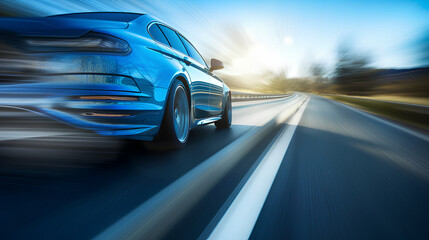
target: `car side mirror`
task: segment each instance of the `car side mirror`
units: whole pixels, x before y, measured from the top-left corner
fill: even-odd
[[[209,70],[211,72],[216,71],[214,70],[219,70],[224,68],[223,62],[217,59],[212,58],[211,61],[211,66]]]

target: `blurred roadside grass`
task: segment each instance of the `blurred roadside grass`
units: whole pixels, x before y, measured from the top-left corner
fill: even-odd
[[[359,98],[340,95],[322,95],[322,96],[347,104],[360,109],[367,112],[399,122],[401,122],[414,127],[418,129],[422,130],[427,133],[429,132],[429,107],[419,106],[400,103],[388,102],[365,98]]]
[[[385,101],[389,101],[401,103],[407,103],[412,104],[425,105],[429,107],[429,98],[419,97],[402,96],[386,95],[374,95],[369,97],[367,96],[356,96],[356,97],[368,99]]]

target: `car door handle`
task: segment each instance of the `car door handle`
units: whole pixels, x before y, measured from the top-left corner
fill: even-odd
[[[192,64],[191,63],[191,62],[188,57],[184,57],[183,60],[184,63],[188,65]]]

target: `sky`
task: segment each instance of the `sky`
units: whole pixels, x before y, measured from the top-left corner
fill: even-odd
[[[380,68],[406,68],[419,66],[412,44],[429,26],[429,0],[388,1],[384,0],[324,0],[261,1],[251,0],[175,0],[154,1],[150,0],[130,0],[126,1],[114,0],[71,1],[59,0],[52,1],[36,0],[3,0],[2,5],[11,11],[25,12],[29,15],[41,16],[64,13],[90,11],[122,11],[148,13],[157,17],[177,29],[190,39],[206,59],[217,58],[225,62],[226,67],[224,71],[229,74],[258,74],[268,71],[278,72],[283,71],[290,77],[301,77],[307,74],[308,66],[314,63],[322,63],[330,70],[335,64],[336,50],[341,42],[349,42],[357,52],[368,55],[371,59],[372,66]]]

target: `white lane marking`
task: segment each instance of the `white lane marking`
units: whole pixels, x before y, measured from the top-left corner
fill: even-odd
[[[310,99],[308,99],[288,123],[288,125],[282,132],[247,181],[219,222],[213,231],[210,235],[209,239],[214,240],[218,240],[232,239],[237,240],[249,238],[255,224],[273,183],[298,124]]]
[[[418,132],[414,130],[388,121],[381,118],[358,109],[346,104],[334,100],[328,99],[330,100],[336,104],[343,107],[358,113],[374,120],[380,122],[389,126],[405,132],[414,136],[422,139],[426,141],[429,141],[429,136],[423,133]]]
[[[160,238],[190,210],[201,198],[241,160],[243,156],[276,126],[280,123],[285,121],[296,112],[305,100],[304,96],[300,94],[298,98],[296,98],[292,101],[286,101],[278,114],[273,118],[264,117],[267,118],[258,124],[217,152],[210,157],[199,164],[140,205],[93,238],[94,240],[119,239],[153,239]]]

